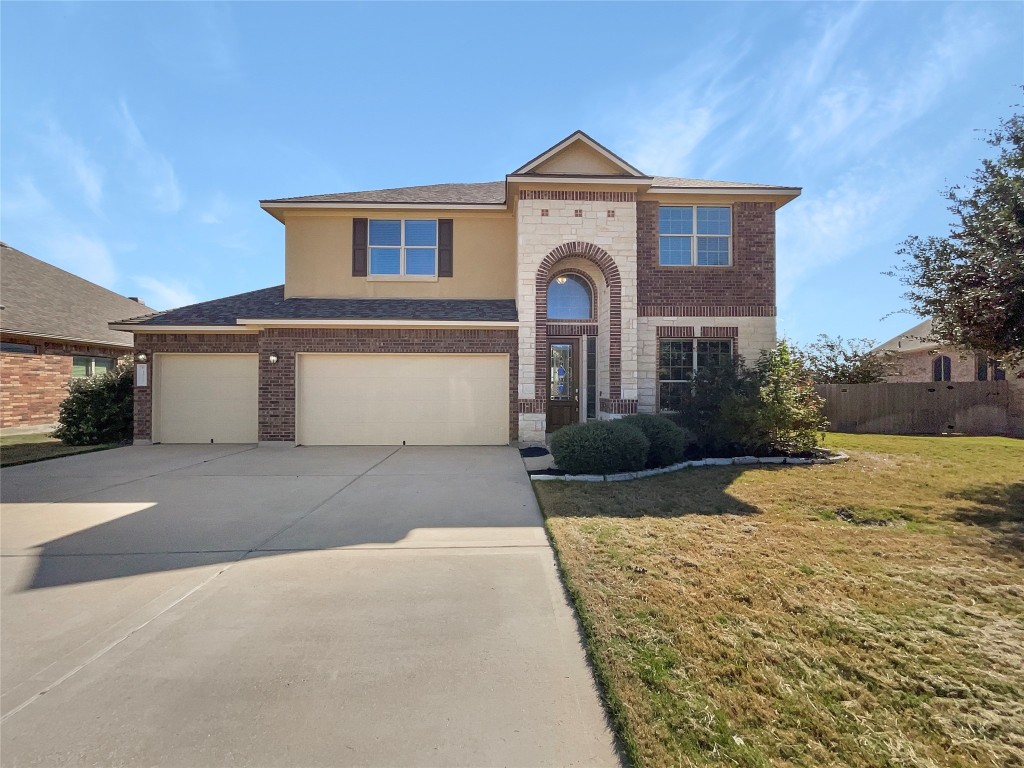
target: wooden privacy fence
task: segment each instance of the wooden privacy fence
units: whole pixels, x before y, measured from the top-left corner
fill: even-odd
[[[985,382],[884,383],[870,384],[838,384],[818,385],[816,389],[826,400],[825,410],[833,431],[844,432],[919,435],[950,434],[1024,436],[1024,380]]]

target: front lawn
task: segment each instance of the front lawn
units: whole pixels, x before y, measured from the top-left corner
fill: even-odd
[[[65,456],[102,450],[117,447],[117,444],[108,444],[81,446],[68,446],[46,434],[25,434],[0,437],[0,466],[4,467],[28,463]]]
[[[1024,766],[1024,442],[1000,438],[929,438],[831,434],[826,444],[851,454],[846,464],[784,467],[706,467],[634,482],[599,484],[546,481],[534,485],[624,746],[637,766],[769,765],[916,766]]]

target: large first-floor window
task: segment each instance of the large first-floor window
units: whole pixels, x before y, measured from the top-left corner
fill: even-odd
[[[696,373],[703,370],[711,370],[726,365],[732,358],[732,340],[678,339],[661,339],[659,343],[659,369],[658,374],[660,410],[673,410],[693,380]]]

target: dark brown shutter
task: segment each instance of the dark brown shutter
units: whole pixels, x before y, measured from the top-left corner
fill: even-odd
[[[453,219],[438,219],[438,277],[453,277]]]
[[[367,253],[368,231],[368,220],[364,218],[353,219],[352,256],[352,275],[358,277],[367,276]]]

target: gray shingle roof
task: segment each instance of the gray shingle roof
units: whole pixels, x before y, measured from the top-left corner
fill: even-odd
[[[130,333],[108,329],[109,322],[145,309],[144,305],[26,254],[0,242],[0,328],[7,333],[89,342],[131,348],[134,342]]]
[[[271,206],[276,203],[358,203],[467,205],[472,204],[503,204],[505,200],[505,181],[459,184],[444,184],[329,194],[262,200],[262,204]],[[681,189],[690,188],[742,189],[759,188],[770,190],[788,190],[788,187],[741,182],[735,182],[655,176],[652,185],[652,189],[663,188]]]
[[[515,300],[445,299],[310,298],[284,298],[284,286],[277,286],[122,321],[124,325],[149,326],[176,326],[180,325],[235,326],[238,319],[313,320],[343,319],[362,320],[399,320],[495,322],[517,320]]]
[[[494,182],[426,185],[410,187],[285,198],[260,201],[265,204],[282,203],[354,202],[371,203],[497,204],[503,204],[505,200],[505,181]]]

